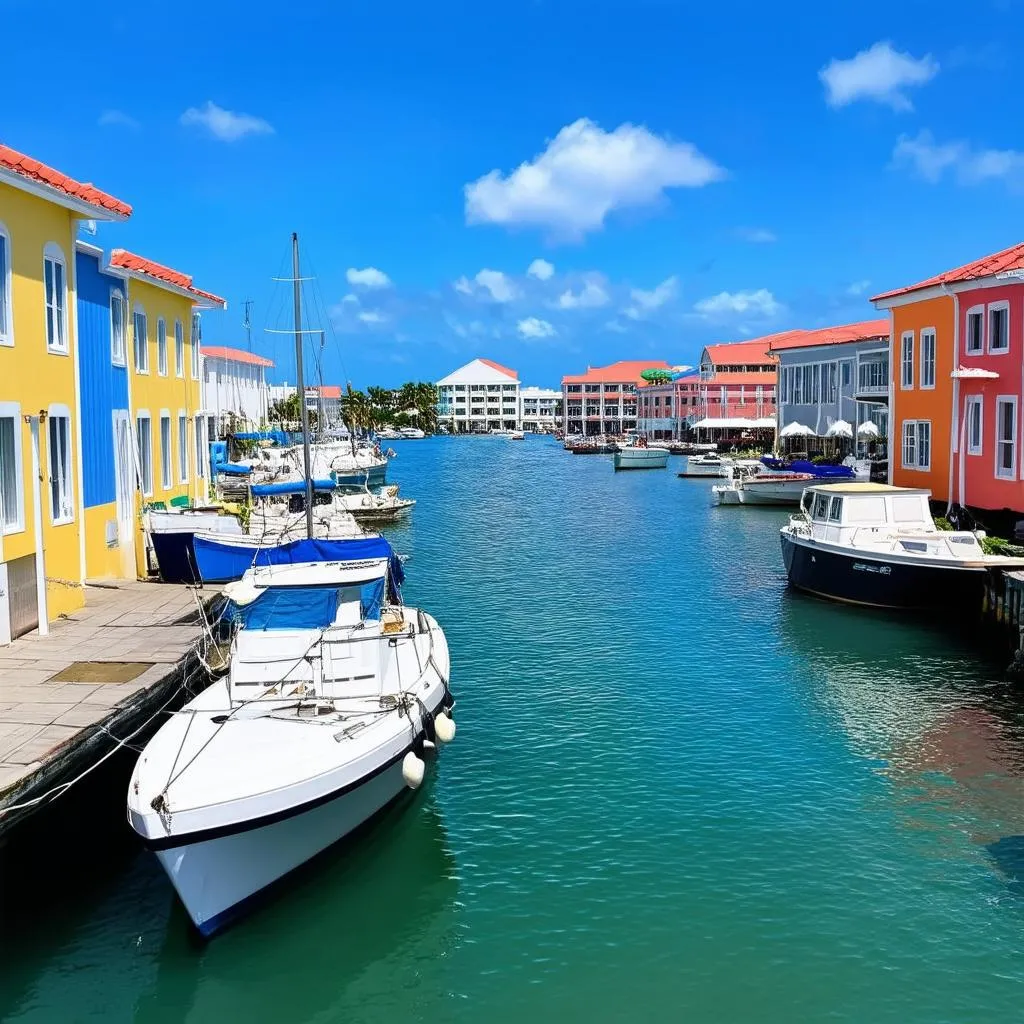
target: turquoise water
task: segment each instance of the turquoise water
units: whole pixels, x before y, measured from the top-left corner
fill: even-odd
[[[156,861],[135,850],[122,819],[127,762],[81,798],[76,813],[106,813],[106,829],[58,824],[5,862],[0,1002],[3,1020],[383,1022],[690,1021],[1010,1022],[1024,1012],[1024,704],[973,644],[944,631],[802,598],[785,591],[777,533],[784,511],[708,507],[709,481],[681,480],[671,471],[613,474],[609,457],[568,457],[554,441],[480,438],[401,443],[391,473],[419,503],[411,524],[393,537],[411,557],[406,597],[437,614],[451,643],[459,732],[428,788],[298,881],[282,898],[205,947],[195,942]]]

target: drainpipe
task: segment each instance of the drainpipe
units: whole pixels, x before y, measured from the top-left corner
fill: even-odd
[[[961,463],[963,459],[963,445],[958,443],[959,379],[954,377],[952,393],[950,431],[950,450],[946,515],[950,513],[953,503],[953,488],[954,454],[959,454]],[[953,371],[959,366],[959,295],[952,291],[947,284],[942,284],[942,290],[944,294],[952,297],[954,309],[953,354],[952,365]],[[964,504],[963,483],[963,468],[961,464],[960,489],[960,504]],[[938,363],[938,344],[936,338],[936,371]]]
[[[45,557],[43,542],[42,496],[42,480],[40,450],[40,424],[46,421],[46,413],[41,409],[38,415],[24,417],[30,426],[32,442],[32,462],[31,469],[34,489],[33,506],[37,602],[38,632],[41,637],[49,634],[46,586]]]

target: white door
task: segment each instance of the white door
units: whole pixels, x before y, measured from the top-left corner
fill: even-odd
[[[113,435],[115,463],[118,546],[120,555],[121,577],[134,578],[136,574],[134,545],[135,541],[135,464],[133,454],[133,441],[128,410],[113,410]]]

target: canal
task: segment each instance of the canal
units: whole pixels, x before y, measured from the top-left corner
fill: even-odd
[[[1002,651],[988,662],[969,638],[936,626],[826,604],[786,592],[777,536],[785,511],[709,507],[710,481],[678,479],[673,471],[613,474],[608,456],[567,456],[553,440],[441,439],[401,443],[390,473],[418,503],[411,524],[393,534],[397,548],[410,554],[406,598],[434,612],[449,635],[459,731],[426,789],[302,877],[277,901],[206,946],[195,941],[162,871],[136,847],[122,817],[130,755],[52,811],[2,855],[0,1018],[6,1021],[491,1022],[548,1021],[1018,1021],[1024,986],[1024,702],[1001,675]]]

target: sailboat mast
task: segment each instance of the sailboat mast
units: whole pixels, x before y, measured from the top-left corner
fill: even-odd
[[[303,340],[299,251],[297,233],[292,233],[292,246],[293,294],[297,384],[297,390],[300,400],[300,413],[303,438],[303,450],[306,492],[306,515],[307,537],[312,540],[313,532],[313,482],[311,468],[309,421],[306,399],[303,366]]]

